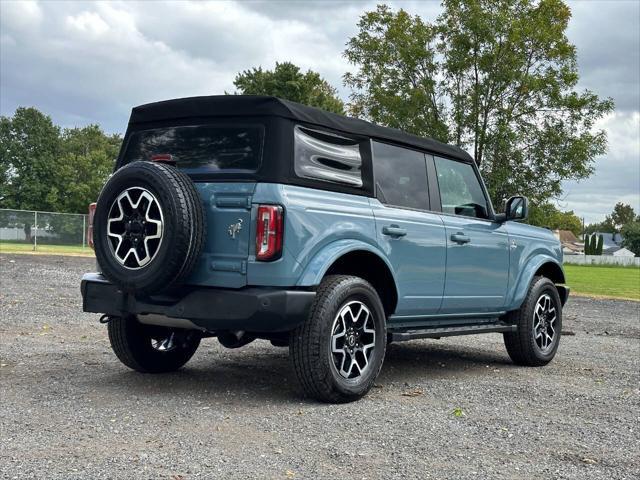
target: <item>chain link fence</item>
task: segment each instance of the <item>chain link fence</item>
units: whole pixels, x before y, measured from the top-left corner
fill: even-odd
[[[15,250],[44,250],[55,251],[57,246],[61,250],[73,250],[91,252],[88,243],[87,235],[88,215],[82,214],[74,214],[34,211],[0,209],[0,250],[10,251]]]

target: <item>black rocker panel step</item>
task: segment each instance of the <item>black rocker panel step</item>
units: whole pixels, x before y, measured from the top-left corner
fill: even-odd
[[[391,340],[395,342],[426,338],[438,338],[442,337],[485,333],[504,332],[512,332],[517,330],[517,326],[501,323],[490,323],[492,324],[468,325],[445,327],[440,327],[390,332]]]

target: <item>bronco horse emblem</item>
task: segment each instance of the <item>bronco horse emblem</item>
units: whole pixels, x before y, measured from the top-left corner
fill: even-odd
[[[243,220],[242,219],[238,219],[236,223],[229,225],[228,229],[228,233],[232,239],[235,239],[236,235],[241,231],[242,227]]]

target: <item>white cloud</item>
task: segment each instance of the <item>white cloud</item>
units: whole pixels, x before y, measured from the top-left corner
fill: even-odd
[[[596,159],[594,176],[580,182],[566,182],[564,186],[564,198],[558,202],[561,207],[572,209],[590,223],[603,220],[605,215],[611,213],[616,202],[629,203],[639,215],[640,213],[640,112],[619,112],[608,116],[596,126],[607,131],[609,147],[607,154]]]

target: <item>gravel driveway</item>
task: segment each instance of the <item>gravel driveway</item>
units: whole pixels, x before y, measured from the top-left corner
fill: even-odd
[[[0,478],[152,478],[177,479],[208,478],[349,478],[516,478],[640,478],[640,303],[572,298],[565,311],[565,334],[555,361],[543,369],[512,366],[498,334],[392,344],[375,389],[362,401],[345,405],[323,405],[301,398],[286,351],[261,340],[237,350],[223,349],[214,338],[205,340],[191,362],[180,372],[154,376],[135,373],[120,364],[110,350],[105,327],[97,322],[98,315],[81,313],[80,274],[93,269],[93,259],[1,254],[0,259],[0,389]]]

